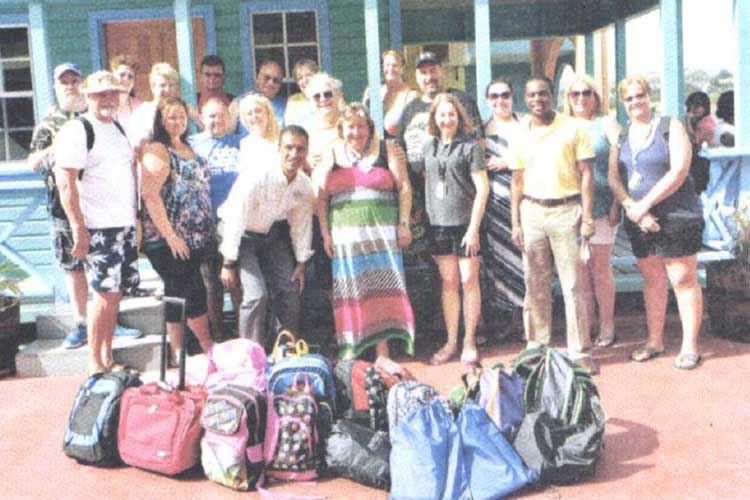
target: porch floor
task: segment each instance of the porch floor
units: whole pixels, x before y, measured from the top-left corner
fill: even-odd
[[[536,499],[705,499],[709,498],[746,499],[750,481],[746,458],[750,452],[750,441],[745,437],[750,411],[745,383],[750,369],[750,344],[733,343],[711,336],[706,324],[701,344],[704,363],[693,372],[678,371],[671,365],[679,348],[680,334],[678,317],[670,313],[667,328],[667,355],[639,366],[627,360],[629,352],[644,339],[645,319],[639,311],[624,311],[617,316],[618,344],[594,354],[603,369],[596,379],[608,418],[603,459],[595,477],[580,485],[543,487],[516,494],[513,498]],[[104,494],[111,499],[214,498],[261,499],[259,493],[237,493],[198,477],[178,480],[127,467],[104,469],[83,466],[65,457],[61,450],[61,441],[70,406],[82,377],[70,376],[41,378],[0,380],[0,400],[6,403],[0,415],[0,454],[8,465],[4,470],[4,499],[97,499]],[[456,362],[439,367],[430,366],[425,362],[442,340],[436,337],[418,339],[418,358],[401,360],[418,378],[436,386],[444,395],[459,382],[459,368]],[[272,491],[303,495],[324,495],[331,499],[385,500],[387,494],[341,479],[325,479],[312,486],[289,484],[271,486]],[[481,350],[486,365],[499,360],[509,364],[523,344],[491,342]]]

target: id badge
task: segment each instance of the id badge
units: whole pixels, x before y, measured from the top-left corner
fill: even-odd
[[[440,200],[444,199],[446,195],[447,189],[446,185],[445,180],[441,179],[439,179],[436,186],[436,198]]]

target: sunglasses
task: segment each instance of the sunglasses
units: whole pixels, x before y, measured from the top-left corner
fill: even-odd
[[[499,98],[506,99],[507,99],[511,98],[512,94],[509,90],[501,93],[488,93],[487,97],[491,100],[495,100]]]
[[[269,82],[269,81],[277,85],[282,83],[282,79],[281,78],[268,75],[261,75],[261,77],[264,81]]]
[[[590,89],[585,89],[587,90],[580,91],[574,90],[569,92],[568,95],[573,99],[575,99],[582,96],[585,97],[590,97],[593,95],[593,91]]]
[[[209,78],[213,77],[214,78],[221,78],[225,75],[223,73],[217,72],[204,72],[202,73],[205,77]]]
[[[623,100],[624,102],[629,103],[637,99],[637,100],[641,100],[645,98],[646,97],[646,93],[640,93],[633,95],[624,97]]]
[[[333,91],[328,90],[321,93],[316,93],[312,95],[313,100],[330,99],[333,97]]]

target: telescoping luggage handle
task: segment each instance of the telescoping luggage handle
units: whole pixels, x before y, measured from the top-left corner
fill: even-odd
[[[185,387],[185,375],[186,361],[185,340],[186,332],[185,317],[186,299],[177,297],[164,296],[160,299],[164,302],[165,307],[170,304],[179,307],[180,313],[180,323],[182,326],[183,332],[179,349],[179,381],[178,390],[183,391]],[[168,359],[167,336],[166,320],[165,327],[162,335],[161,346],[160,381],[165,386],[166,370]]]

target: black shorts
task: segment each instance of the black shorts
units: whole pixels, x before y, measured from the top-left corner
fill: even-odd
[[[467,232],[468,226],[464,225],[454,226],[440,226],[430,225],[428,231],[428,235],[430,247],[430,251],[433,256],[442,256],[451,255],[459,257],[467,257],[466,247],[461,245],[462,240]]]
[[[200,267],[204,260],[203,250],[190,250],[190,257],[186,260],[178,259],[173,256],[168,246],[164,245],[145,249],[146,254],[153,268],[164,282],[164,296],[177,297],[186,299],[185,314],[188,319],[199,317],[207,313],[207,292],[200,271]],[[166,322],[176,323],[180,321],[180,307],[170,303],[165,308]]]
[[[702,219],[688,223],[671,222],[666,218],[659,218],[661,229],[657,232],[644,232],[633,222],[625,218],[624,226],[630,240],[634,256],[639,259],[651,256],[657,256],[665,258],[675,258],[693,255],[699,252],[702,247],[704,223]]]

